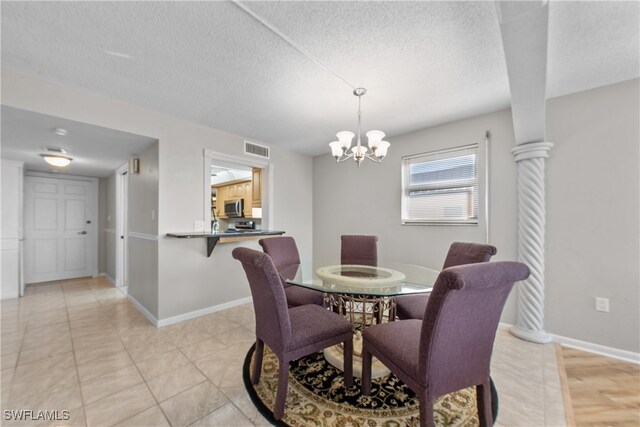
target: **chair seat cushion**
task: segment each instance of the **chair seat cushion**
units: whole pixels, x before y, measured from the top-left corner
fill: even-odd
[[[352,325],[345,318],[318,305],[305,305],[289,309],[289,313],[292,333],[291,349],[301,348],[339,335],[352,332]]]
[[[422,294],[418,295],[405,295],[396,297],[396,309],[398,318],[403,319],[415,319],[422,320],[423,318],[430,294]]]
[[[399,368],[406,374],[416,379],[418,372],[418,359],[422,325],[422,321],[413,319],[411,320],[401,320],[373,326],[366,329],[363,333],[363,338],[370,348],[372,347],[372,353],[378,357],[386,364],[384,358],[388,360]]]
[[[310,304],[323,305],[323,294],[320,292],[298,286],[291,285],[285,288],[287,303],[290,308]]]

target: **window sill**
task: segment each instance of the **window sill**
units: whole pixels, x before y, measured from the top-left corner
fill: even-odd
[[[401,225],[415,226],[416,225],[420,226],[421,225],[435,226],[442,225],[449,226],[453,225],[466,226],[478,225],[478,220],[474,220],[464,221],[431,221],[409,220],[405,220],[401,221]]]

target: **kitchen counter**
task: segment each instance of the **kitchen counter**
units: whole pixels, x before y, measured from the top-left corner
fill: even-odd
[[[194,238],[207,238],[207,257],[209,257],[218,242],[223,243],[227,243],[258,238],[265,236],[272,236],[281,235],[285,233],[284,231],[260,230],[238,230],[231,229],[227,230],[221,231],[215,233],[209,232],[187,232],[167,233],[167,237],[181,238],[185,238],[189,239]]]

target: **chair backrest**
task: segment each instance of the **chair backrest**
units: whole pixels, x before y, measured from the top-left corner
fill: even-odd
[[[262,252],[246,248],[235,248],[232,253],[233,257],[241,262],[246,274],[250,286],[256,320],[256,335],[263,341],[275,352],[279,354],[283,351],[288,349],[291,341],[291,328],[285,292],[282,286],[280,277],[270,256]]]
[[[444,269],[454,266],[486,262],[490,261],[491,257],[497,253],[497,249],[493,246],[485,244],[458,242],[454,242],[450,247],[444,262],[443,269]]]
[[[377,266],[377,236],[355,235],[341,235],[341,264],[352,264],[373,266]]]
[[[498,324],[505,302],[515,282],[526,279],[529,275],[529,270],[526,265],[516,262],[495,262],[455,266],[442,271],[439,276],[430,297],[424,314],[420,342],[418,382],[429,387],[435,397],[473,385],[480,384],[488,378],[492,351]]]
[[[296,243],[293,237],[285,236],[280,237],[276,237],[260,239],[258,243],[262,248],[264,252],[270,256],[274,264],[278,270],[282,267],[295,264],[300,264],[300,258]]]
[[[258,241],[264,252],[270,256],[278,272],[282,278],[282,285],[285,287],[291,286],[285,282],[288,279],[292,279],[297,275],[300,262],[300,258],[296,243],[293,237],[285,236],[281,237],[275,237],[263,239]]]

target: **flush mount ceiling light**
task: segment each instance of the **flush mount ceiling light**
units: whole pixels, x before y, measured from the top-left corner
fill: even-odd
[[[356,136],[353,132],[347,131],[341,131],[336,134],[338,140],[329,144],[333,155],[338,163],[351,158],[353,158],[356,163],[359,167],[363,160],[366,158],[375,162],[380,163],[387,153],[390,143],[382,140],[385,136],[384,132],[377,130],[372,130],[366,133],[369,149],[361,145],[361,98],[366,92],[366,88],[355,88],[353,94],[358,97],[358,114],[357,141],[355,146],[347,153],[351,145],[353,137]]]
[[[63,128],[55,128],[54,131],[54,133],[61,136],[65,136],[69,134],[68,130],[67,130]]]
[[[58,167],[65,167],[69,165],[73,159],[69,157],[65,156],[48,154],[41,154],[41,156],[45,162],[53,166]]]

